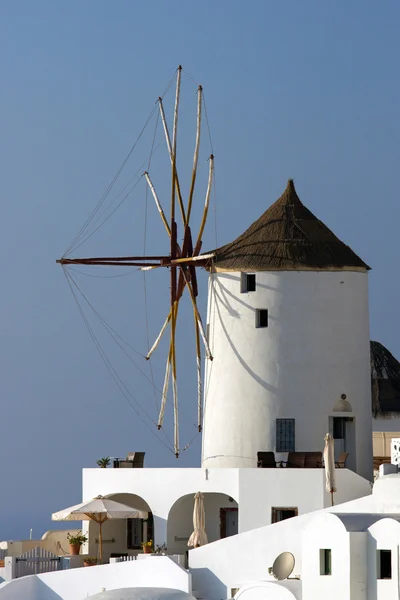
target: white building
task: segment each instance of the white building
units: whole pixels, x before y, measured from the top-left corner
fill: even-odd
[[[348,449],[348,466],[364,477],[371,479],[372,434],[371,419],[370,355],[367,265],[302,204],[290,179],[284,193],[253,225],[233,242],[217,250],[210,274],[207,328],[214,360],[206,364],[202,465],[208,467],[256,467],[258,452],[318,451],[326,432],[330,431],[338,440],[337,451]]]

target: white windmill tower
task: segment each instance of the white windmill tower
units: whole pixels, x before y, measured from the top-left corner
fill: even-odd
[[[368,266],[303,205],[290,179],[285,192],[251,227],[234,241],[217,250],[210,269],[207,327],[210,347],[215,360],[206,364],[202,461],[203,467],[256,467],[258,452],[319,451],[327,431],[334,433],[336,450],[349,451],[348,466],[364,477],[370,478],[372,473],[372,437],[368,286]]]

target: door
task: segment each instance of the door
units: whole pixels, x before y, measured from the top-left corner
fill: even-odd
[[[346,467],[354,471],[356,470],[356,460],[355,425],[355,421],[354,417],[330,417],[330,430],[334,438],[335,462],[343,451],[350,453],[346,462]]]
[[[220,508],[220,530],[221,538],[229,537],[238,533],[238,508]]]

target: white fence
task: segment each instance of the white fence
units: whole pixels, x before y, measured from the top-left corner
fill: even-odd
[[[68,561],[63,561],[62,557],[57,556],[53,553],[42,548],[37,547],[17,557],[4,557],[5,566],[4,571],[4,579],[10,581],[10,580],[30,575],[35,575],[67,568],[70,566],[63,563]]]

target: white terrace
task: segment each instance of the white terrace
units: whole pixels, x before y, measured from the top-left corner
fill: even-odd
[[[331,506],[330,496],[325,489],[325,469],[284,469],[194,468],[180,469],[152,468],[124,469],[116,468],[100,469],[83,469],[83,502],[101,494],[151,514],[148,520],[109,520],[103,526],[103,555],[105,562],[111,555],[136,554],[141,551],[141,542],[153,539],[156,546],[166,544],[169,554],[184,554],[188,551],[187,542],[193,530],[193,506],[195,493],[199,491],[204,494],[204,499],[207,535],[210,542],[278,522],[290,516],[301,515]],[[336,469],[336,475],[338,492],[335,496],[335,505],[371,494],[371,484],[355,473],[347,469]],[[97,555],[98,539],[98,526],[91,522],[83,522],[84,530],[88,531],[89,543],[83,551],[91,555]]]

